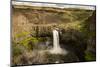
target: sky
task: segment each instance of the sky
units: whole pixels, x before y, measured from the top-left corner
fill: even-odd
[[[45,2],[50,2],[61,3],[65,3],[74,4],[78,4],[91,5],[96,5],[96,0],[15,0],[18,1],[32,1]]]
[[[38,3],[34,2],[36,3],[32,2],[24,2],[20,1],[22,2],[16,1],[18,2],[14,1],[11,3],[14,5],[22,5],[35,6],[40,6],[47,7],[51,7],[64,8],[77,8],[84,9],[95,10],[95,7],[87,4],[88,5],[82,6],[84,5],[72,5],[74,4],[69,5],[69,3],[61,4],[57,4],[51,3],[47,4],[49,3]]]

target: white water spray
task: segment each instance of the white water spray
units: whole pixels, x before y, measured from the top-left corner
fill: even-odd
[[[60,47],[59,42],[59,34],[57,30],[53,30],[53,48],[49,51],[53,54],[67,54],[67,51],[66,51]]]

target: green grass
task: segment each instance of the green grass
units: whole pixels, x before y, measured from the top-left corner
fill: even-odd
[[[29,32],[23,32],[21,33],[17,34],[16,33],[15,38],[23,37],[31,33]]]

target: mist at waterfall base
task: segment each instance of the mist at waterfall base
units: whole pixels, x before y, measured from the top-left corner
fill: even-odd
[[[66,56],[67,58],[68,51],[63,48],[61,48],[59,41],[59,30],[58,32],[55,28],[52,32],[53,36],[53,40],[52,38],[53,42],[53,44],[51,48],[48,49],[48,48],[44,50],[38,50],[38,52],[39,54],[50,55],[47,59],[49,58],[54,59],[53,62],[49,60],[49,63],[63,63],[67,61],[63,60]],[[44,45],[46,45],[44,46],[49,45],[47,47],[50,47],[50,45],[47,44],[49,44],[48,40]],[[41,45],[41,44],[40,43],[40,45]],[[42,45],[43,45],[43,44],[42,43]],[[41,58],[42,58],[42,57],[41,56]],[[63,59],[62,60],[62,58],[63,58]],[[45,63],[45,62],[44,61],[44,63]],[[40,62],[40,64],[41,64],[41,63]]]

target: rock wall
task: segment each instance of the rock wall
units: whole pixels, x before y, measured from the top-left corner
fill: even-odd
[[[38,31],[38,34],[45,33],[50,33],[52,32],[52,28],[53,29],[56,27],[60,29],[66,29],[70,27],[71,28],[76,28],[78,29],[80,27],[79,24],[81,21],[89,17],[92,13],[92,11],[86,10],[68,10],[52,8],[53,9],[49,8],[44,8],[46,9],[38,8],[34,7],[34,10],[32,6],[31,10],[30,8],[17,8],[13,7],[12,10],[12,36],[13,40],[16,40],[17,37],[17,40],[21,40],[19,39],[20,37],[22,41],[23,38],[28,37],[32,36],[29,34],[32,34],[34,36],[38,35],[37,34]]]

